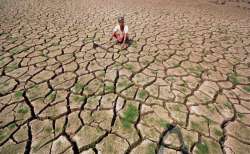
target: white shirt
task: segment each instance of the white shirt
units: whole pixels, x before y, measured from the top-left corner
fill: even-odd
[[[120,28],[120,25],[119,25],[115,26],[115,28],[113,30],[113,32],[118,32],[118,33],[122,34],[122,32]],[[128,26],[126,24],[124,27],[124,33],[127,34],[128,32]]]

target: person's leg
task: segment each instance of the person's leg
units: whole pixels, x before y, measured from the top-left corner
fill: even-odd
[[[113,35],[113,39],[114,37],[117,43],[122,43],[123,41],[123,36],[117,33],[114,33]]]
[[[129,43],[129,39],[128,34],[124,34],[124,38],[127,39],[125,41],[124,48],[127,48]],[[124,40],[123,39],[123,41],[124,41]]]
[[[124,36],[122,35],[118,35],[117,38],[118,43],[122,43],[124,38]]]

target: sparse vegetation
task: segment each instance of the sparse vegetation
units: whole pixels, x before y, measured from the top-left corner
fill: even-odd
[[[28,90],[30,93],[30,98],[33,99],[40,95],[40,87],[39,89],[38,85],[34,85]]]
[[[11,131],[13,129],[16,128],[16,124],[15,123],[11,123],[8,127]]]
[[[197,144],[197,154],[208,154],[209,152],[209,151],[208,147],[206,143],[201,143]]]
[[[22,91],[18,91],[16,92],[15,93],[15,97],[18,99],[22,97],[23,93]]]
[[[145,99],[148,94],[146,90],[142,89],[144,90],[139,91],[138,94],[139,98],[141,99]]]
[[[10,50],[10,53],[15,54],[20,52],[21,51],[17,48],[14,48]]]
[[[129,70],[132,70],[134,68],[132,64],[125,64],[124,67]]]
[[[242,113],[237,113],[237,114],[239,118],[243,118],[245,115]]]
[[[79,96],[75,95],[73,98],[74,102],[75,102],[79,103],[84,101],[85,97],[86,96]]]
[[[113,92],[114,90],[114,85],[112,84],[108,84],[107,86],[106,84],[104,88],[105,92]]]
[[[188,90],[184,87],[180,88],[180,91],[184,93],[188,92],[186,91]]]
[[[166,121],[162,119],[159,120],[160,127],[164,128],[165,129],[170,127],[172,125],[170,124]]]
[[[128,87],[129,85],[128,81],[124,80],[120,82],[118,82],[117,86],[120,87]]]
[[[84,85],[80,83],[76,83],[74,87],[74,92],[76,93],[80,93],[84,87]]]
[[[236,73],[230,73],[232,74],[228,74],[230,75],[228,76],[230,81],[235,85],[240,83],[240,82]]]
[[[250,86],[246,86],[243,88],[246,92],[250,93]]]
[[[229,109],[232,110],[230,109],[234,109],[233,108],[230,102],[226,101],[225,103],[224,101],[224,106]]]
[[[212,113],[213,113],[217,110],[215,108],[209,105],[206,106],[208,110]]]
[[[53,129],[50,127],[46,127],[45,130],[46,133],[51,133]]]
[[[29,111],[28,107],[24,106],[22,106],[16,111],[19,113],[24,115],[29,112]]]
[[[171,107],[173,111],[179,111],[180,112],[181,111],[180,106],[181,105],[173,105],[175,106]]]
[[[155,154],[155,145],[152,143],[147,146],[146,154]]]
[[[48,99],[51,101],[55,99],[56,95],[56,92],[53,92],[48,95]]]
[[[201,128],[201,126],[199,124],[192,121],[191,122],[191,128],[196,130],[200,130]]]
[[[220,130],[216,128],[214,128],[214,132],[216,136],[217,135],[219,137],[223,136],[223,132]]]
[[[12,71],[18,68],[18,64],[16,63],[11,63],[9,66],[8,64],[6,68],[8,71]]]
[[[138,116],[138,109],[133,105],[129,104],[127,109],[124,113],[124,116],[122,120],[122,124],[124,128],[131,128],[131,124],[135,121]]]

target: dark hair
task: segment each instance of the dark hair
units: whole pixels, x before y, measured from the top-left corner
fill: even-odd
[[[123,21],[125,19],[123,18],[125,17],[121,16],[119,17],[118,18],[118,22]]]

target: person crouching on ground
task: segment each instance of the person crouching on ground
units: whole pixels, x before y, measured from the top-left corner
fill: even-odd
[[[109,39],[112,40],[114,38],[115,39],[117,43],[121,43],[121,45],[123,49],[128,47],[128,27],[126,24],[125,26],[124,17],[118,17],[118,23],[120,23],[116,26],[115,27],[113,30],[112,37]]]

